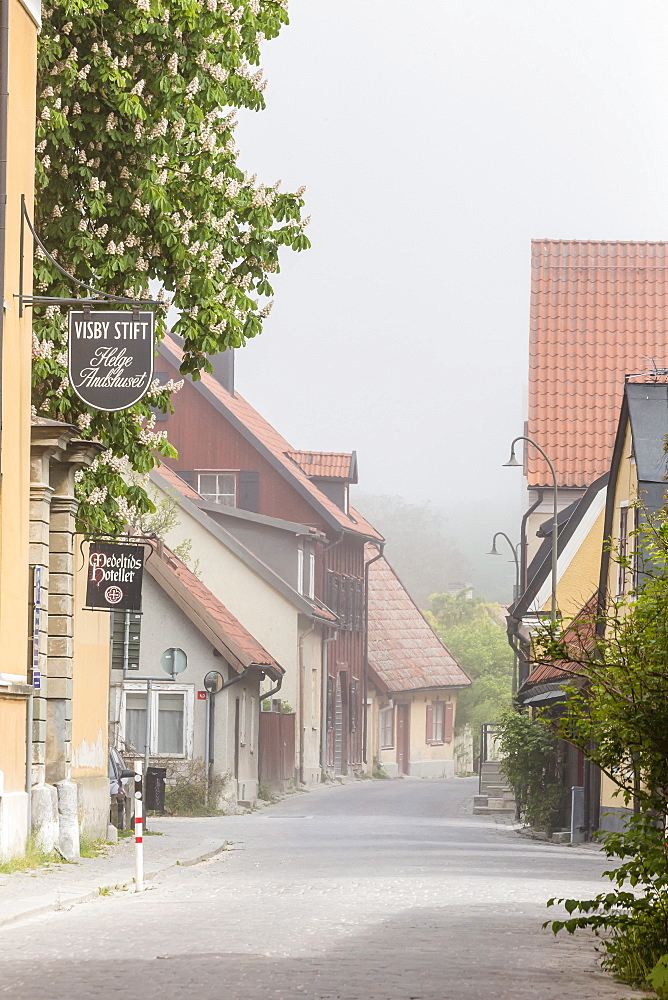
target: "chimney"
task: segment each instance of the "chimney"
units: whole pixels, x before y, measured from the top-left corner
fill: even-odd
[[[208,355],[208,359],[213,368],[213,375],[220,384],[232,395],[234,395],[234,349],[230,348],[216,355]]]

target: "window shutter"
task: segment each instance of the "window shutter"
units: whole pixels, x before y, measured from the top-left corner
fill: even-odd
[[[139,670],[140,645],[141,635],[141,615],[136,613],[114,611],[112,615],[112,669],[118,669]],[[126,637],[127,639],[127,660],[126,657]]]
[[[450,701],[445,703],[444,728],[444,742],[451,742],[453,737],[453,726],[454,706],[453,702]]]
[[[182,479],[189,485],[195,489],[197,489],[197,486],[195,482],[195,475],[194,471],[190,470],[191,471],[176,470],[178,476]]]
[[[259,473],[256,471],[240,471],[238,475],[238,491],[237,506],[242,509],[252,512],[259,513]]]
[[[429,703],[426,708],[426,735],[425,737],[427,745],[433,743],[433,707],[431,703]]]

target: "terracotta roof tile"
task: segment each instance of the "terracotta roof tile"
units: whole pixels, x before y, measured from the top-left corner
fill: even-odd
[[[532,242],[531,322],[529,352],[529,389],[528,434],[542,446],[553,461],[560,486],[583,488],[608,469],[626,374],[648,372],[655,358],[659,367],[668,366],[668,243],[563,241],[539,240]],[[552,485],[548,469],[534,449],[528,451],[527,471],[529,486]]]
[[[588,652],[592,649],[596,632],[596,618],[598,607],[598,592],[595,592],[572,621],[564,634],[565,641],[575,655],[581,657],[583,652]],[[544,662],[538,664],[532,671],[522,687],[523,692],[538,684],[555,681],[566,683],[573,680],[578,675],[578,670],[575,664],[550,662]]]
[[[347,480],[351,479],[351,470],[353,457],[351,453],[336,453],[288,450],[286,454],[301,467],[307,476]]]
[[[202,497],[174,471],[163,463],[155,473],[175,490],[188,499],[202,502]],[[335,624],[338,620],[337,616],[317,600],[312,600],[308,598],[302,598],[311,605],[314,615]],[[275,575],[275,571],[264,562],[252,553],[257,563]]]
[[[369,565],[369,602],[368,606],[369,664],[389,691],[396,692],[441,687],[464,687],[470,685],[470,679],[436,635],[410,597],[387,561],[382,558]]]
[[[184,496],[190,499],[197,501],[202,502],[203,498],[184,480],[177,473],[163,462],[158,469],[159,475]]]
[[[293,450],[288,442],[242,397],[237,393],[231,394],[211,375],[203,373],[200,381],[193,384],[197,387],[202,385],[263,444],[281,464],[290,475],[299,481],[316,502],[332,516],[341,528],[373,538],[382,539],[381,535],[353,508],[346,514],[311,482],[307,475],[299,465],[288,457],[288,453]],[[183,355],[183,351],[172,337],[166,336],[163,341],[165,348],[181,362]]]

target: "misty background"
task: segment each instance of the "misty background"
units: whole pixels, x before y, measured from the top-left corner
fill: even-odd
[[[312,250],[283,256],[273,312],[262,336],[237,353],[237,387],[296,447],[359,452],[360,484],[352,500],[389,536],[388,555],[418,601],[456,581],[472,582],[487,600],[511,601],[514,569],[506,559],[485,556],[497,529],[517,540],[524,499],[521,471],[501,468],[525,418],[531,238],[662,240],[668,235],[666,186],[668,7],[664,0],[560,0],[559,4],[542,0],[421,0],[290,0],[291,25],[264,47],[268,110],[242,116],[238,133],[242,168],[293,190],[305,182]]]

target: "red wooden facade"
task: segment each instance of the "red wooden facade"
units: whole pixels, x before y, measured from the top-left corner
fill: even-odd
[[[167,418],[166,429],[169,440],[178,449],[178,458],[167,463],[198,488],[196,473],[208,470],[255,476],[253,505],[246,508],[263,515],[307,525],[325,533],[328,546],[316,545],[315,597],[340,616],[336,639],[327,645],[327,765],[329,770],[344,774],[361,766],[363,761],[364,673],[366,606],[364,587],[365,544],[371,538],[363,521],[361,530],[346,515],[338,525],[321,508],[317,495],[311,501],[290,479],[290,472],[282,470],[263,453],[263,438],[253,439],[258,426],[266,438],[268,426],[263,422],[253,427],[253,410],[247,418],[248,424],[241,430],[210,400],[212,377],[206,377],[200,384],[187,380],[174,399],[175,413]],[[163,350],[155,367],[177,381],[180,377],[174,355]],[[287,446],[274,431],[275,439],[270,442],[276,449],[276,441]]]

